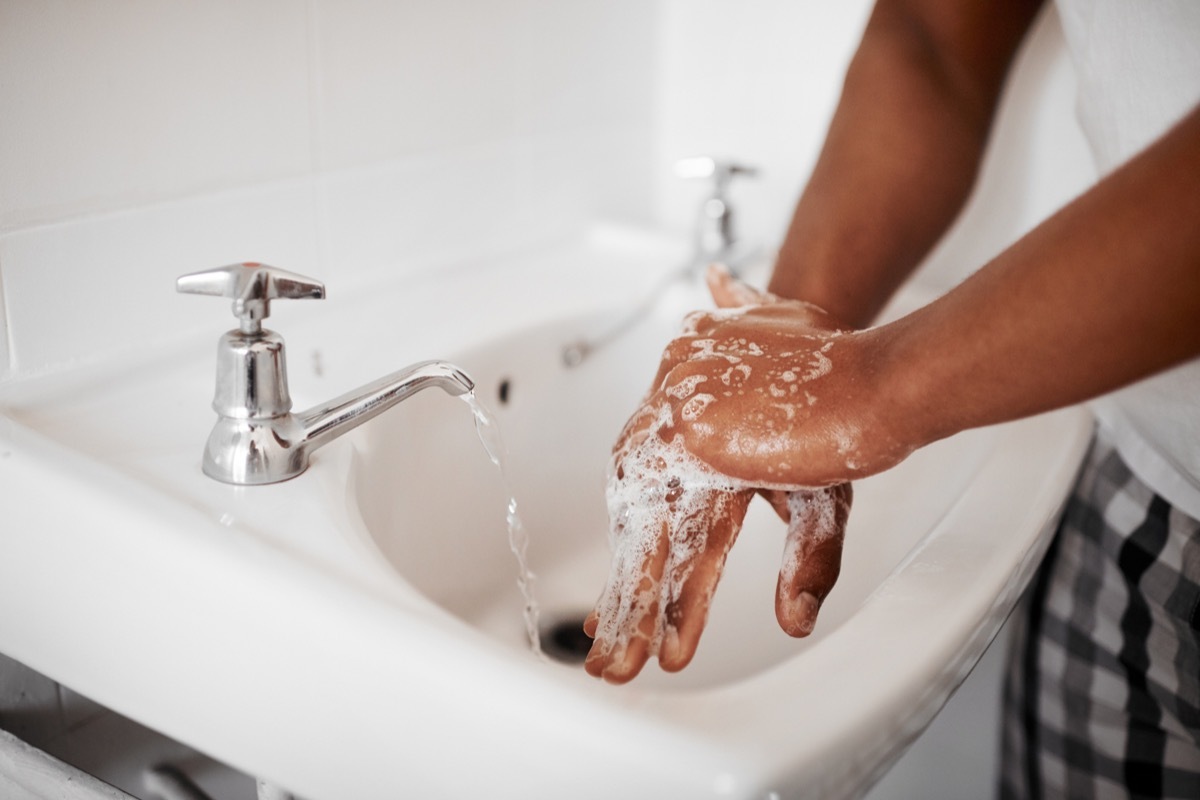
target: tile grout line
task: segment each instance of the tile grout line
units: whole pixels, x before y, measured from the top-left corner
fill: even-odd
[[[310,174],[310,190],[314,223],[313,238],[316,266],[323,271],[329,267],[329,228],[322,178],[324,141],[322,124],[320,79],[321,75],[321,65],[318,26],[317,0],[305,0],[307,45],[306,58],[308,117],[308,135]]]
[[[3,328],[6,363],[0,373],[0,380],[16,375],[17,367],[17,357],[12,328],[12,316],[10,308],[9,294],[5,287],[4,268],[7,235],[0,235],[0,316],[3,320]]]

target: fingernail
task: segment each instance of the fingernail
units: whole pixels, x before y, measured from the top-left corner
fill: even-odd
[[[680,647],[678,631],[672,626],[666,625],[659,648],[658,658],[659,662],[663,669],[672,671],[672,667],[679,659],[679,651]]]
[[[809,636],[814,628],[820,607],[820,603],[814,595],[808,592],[801,592],[790,605],[787,632],[790,636],[799,637]]]
[[[608,661],[606,649],[601,641],[598,640],[593,642],[584,663],[585,671],[596,677],[601,677]]]

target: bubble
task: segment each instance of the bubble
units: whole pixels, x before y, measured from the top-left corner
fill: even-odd
[[[693,396],[685,402],[680,411],[681,418],[686,421],[691,422],[699,418],[716,399],[713,395],[707,394],[698,394]]]
[[[681,379],[679,382],[665,389],[666,394],[678,400],[682,400],[692,395],[699,384],[707,381],[708,377],[704,375],[693,375]]]

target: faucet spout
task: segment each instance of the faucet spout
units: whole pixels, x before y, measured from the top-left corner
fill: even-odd
[[[287,384],[284,339],[261,326],[271,300],[325,297],[324,285],[310,278],[256,262],[245,262],[183,276],[177,282],[178,291],[232,297],[240,328],[225,333],[218,342],[216,388],[212,406],[218,417],[205,446],[201,470],[211,478],[234,485],[261,485],[284,481],[305,472],[312,452],[423,389],[435,386],[454,396],[473,391],[474,383],[460,368],[442,361],[419,362],[302,413],[294,414]]]
[[[204,473],[217,480],[237,485],[259,485],[280,482],[297,476],[304,472],[314,451],[423,389],[436,386],[454,396],[473,391],[473,381],[458,367],[442,361],[428,361],[412,365],[299,414],[290,412],[290,398],[285,405],[262,409],[261,404],[224,410],[217,402],[218,419],[208,439],[202,464]],[[286,398],[286,387],[280,383],[278,394]]]
[[[324,404],[298,414],[306,449],[311,452],[385,411],[423,389],[436,387],[456,397],[474,390],[474,383],[468,375],[455,365],[441,361],[432,360],[414,364],[340,396]]]

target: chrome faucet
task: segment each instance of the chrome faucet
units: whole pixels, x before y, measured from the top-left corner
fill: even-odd
[[[736,176],[757,176],[757,168],[708,156],[694,156],[678,160],[675,165],[675,176],[687,179],[706,179],[710,182],[708,194],[701,205],[693,241],[693,251],[682,265],[666,273],[636,307],[597,334],[577,339],[566,344],[561,353],[563,365],[575,368],[593,353],[616,339],[651,312],[668,289],[677,282],[694,280],[713,262],[721,262],[737,276],[741,267],[759,257],[761,249],[747,247],[737,238],[734,223],[735,214],[728,195],[729,186]]]
[[[178,292],[223,296],[233,299],[233,313],[239,320],[239,328],[223,334],[218,342],[216,388],[213,405],[218,418],[206,444],[202,465],[205,474],[217,480],[238,485],[257,485],[285,481],[306,471],[312,452],[421,390],[435,385],[454,396],[473,391],[474,383],[461,369],[445,362],[429,361],[414,364],[309,410],[293,415],[287,381],[283,337],[262,327],[262,320],[269,315],[269,302],[278,299],[324,298],[326,292],[321,282],[274,267],[248,262],[185,275],[177,280]]]
[[[735,213],[728,195],[729,186],[735,177],[742,175],[753,177],[757,175],[757,169],[731,161],[705,156],[682,158],[675,165],[676,176],[683,178],[709,180],[709,194],[701,204],[695,236],[694,268],[702,268],[715,261],[719,261],[732,268],[736,268],[736,261],[746,254],[738,252],[739,244],[734,223]]]

